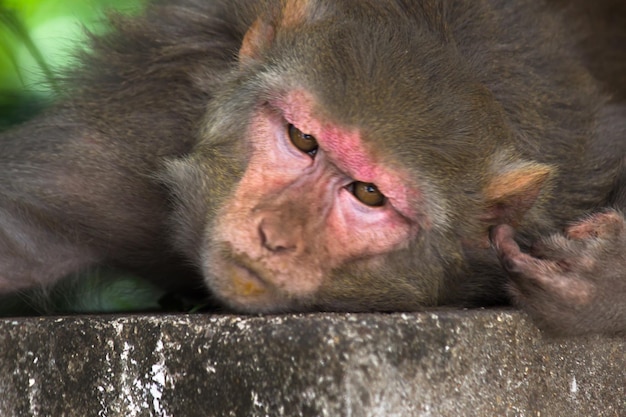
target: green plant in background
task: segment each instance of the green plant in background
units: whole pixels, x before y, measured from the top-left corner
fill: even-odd
[[[75,48],[84,47],[85,29],[97,33],[107,29],[103,22],[104,12],[112,9],[126,13],[140,10],[144,0],[0,0],[0,130],[31,117],[52,100],[58,87],[54,80],[54,71],[72,63],[72,52]],[[106,268],[93,270],[83,274],[77,279],[70,277],[53,288],[31,290],[15,296],[0,297],[0,315],[76,312],[102,312],[163,309],[178,310],[189,308],[185,300],[172,294],[166,294],[146,281],[127,273]]]
[[[140,9],[145,0],[0,0],[0,129],[31,116],[53,98],[56,87],[53,75],[55,70],[71,63],[72,50],[83,45],[85,38],[85,28],[96,33],[104,30],[103,17],[106,10],[114,10],[130,13]]]

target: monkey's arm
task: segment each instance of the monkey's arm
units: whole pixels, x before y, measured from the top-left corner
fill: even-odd
[[[528,312],[538,325],[554,334],[571,335],[591,333],[626,334],[626,225],[623,215],[615,211],[605,211],[591,216],[568,228],[563,235],[554,235],[543,239],[533,246],[530,254],[522,252],[514,239],[514,229],[503,224],[492,231],[492,240],[502,264],[512,279],[510,289],[515,302]]]
[[[165,231],[166,200],[159,187],[150,177],[151,164],[140,160],[147,157],[135,143],[122,144],[114,138],[102,138],[96,131],[77,121],[71,112],[59,112],[52,116],[44,116],[23,126],[0,135],[0,292],[8,292],[22,288],[49,284],[66,275],[102,261],[133,267],[148,262],[149,256],[162,251]]]

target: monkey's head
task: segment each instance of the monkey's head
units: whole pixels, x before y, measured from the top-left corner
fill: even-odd
[[[200,263],[209,288],[228,305],[242,311],[333,310],[410,310],[438,303],[444,275],[464,272],[464,245],[486,247],[488,225],[507,219],[536,197],[548,171],[532,164],[515,163],[509,153],[495,151],[509,136],[499,108],[487,90],[464,70],[437,6],[404,6],[399,2],[364,1],[346,8],[342,1],[287,0],[270,7],[253,20],[243,38],[237,59],[209,107],[200,143],[190,157],[169,163],[170,180],[177,195],[179,244]],[[485,172],[484,166],[492,166],[494,175]]]

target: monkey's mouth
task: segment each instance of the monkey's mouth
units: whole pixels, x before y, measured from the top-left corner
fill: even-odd
[[[282,271],[277,271],[267,267],[262,260],[253,259],[242,251],[235,251],[228,242],[221,242],[210,254],[205,261],[206,275],[206,282],[213,294],[229,307],[241,312],[256,313],[273,313],[291,311],[304,311],[309,309],[312,304],[311,297],[313,291],[290,292],[288,286],[295,278],[297,290],[305,285],[299,285],[292,270]]]
[[[212,261],[213,281],[208,283],[213,291],[221,300],[232,308],[241,312],[254,313],[272,313],[288,311],[301,310],[295,300],[276,286],[266,270],[260,265],[255,265],[254,261],[244,256],[228,253],[227,256],[221,256]]]
[[[267,293],[270,287],[266,280],[263,279],[260,274],[253,269],[244,264],[237,262],[229,262],[227,276],[232,287],[233,292],[239,297],[254,298],[261,296]]]

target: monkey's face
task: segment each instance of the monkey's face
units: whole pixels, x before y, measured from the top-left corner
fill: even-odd
[[[351,262],[367,260],[374,266],[379,255],[403,249],[419,229],[419,214],[410,208],[409,201],[412,191],[401,173],[387,169],[367,147],[358,132],[344,129],[315,114],[314,100],[303,91],[293,91],[285,97],[262,105],[255,113],[246,133],[246,139],[251,149],[247,167],[232,196],[222,207],[212,234],[207,257],[204,261],[210,287],[221,298],[238,309],[257,311],[293,310],[317,303],[317,295],[322,287],[332,286],[333,272]]]
[[[475,197],[483,179],[474,176],[489,147],[474,138],[489,138],[482,116],[469,123],[467,115],[491,114],[481,109],[483,95],[475,95],[463,72],[453,73],[455,55],[443,53],[437,37],[425,36],[407,19],[405,30],[396,30],[396,23],[371,16],[370,24],[352,20],[349,24],[333,15],[324,20],[324,7],[317,9],[318,2],[286,2],[276,22],[257,20],[244,36],[237,65],[210,102],[203,145],[209,148],[217,144],[240,145],[240,155],[234,155],[241,180],[216,204],[211,189],[197,206],[219,206],[218,211],[209,210],[202,222],[208,222],[199,255],[207,285],[224,303],[243,311],[286,311],[314,309],[350,310],[415,309],[436,303],[442,278],[462,265],[460,245],[467,228],[455,225],[472,222],[479,203],[463,204]],[[306,37],[301,32],[308,15],[312,20]],[[423,54],[433,57],[434,62],[421,63]],[[206,169],[207,177],[220,169]],[[461,200],[453,210],[451,199]],[[177,194],[190,194],[187,186]]]

